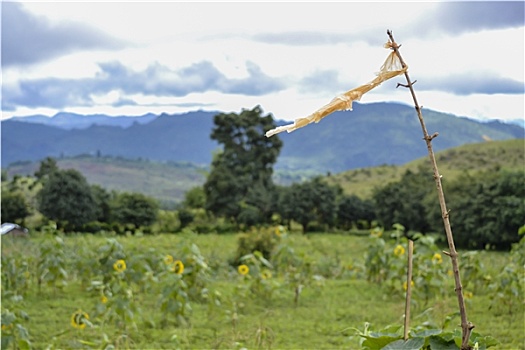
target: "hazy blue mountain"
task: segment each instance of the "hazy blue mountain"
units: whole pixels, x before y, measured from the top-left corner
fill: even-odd
[[[49,117],[42,115],[37,115],[22,117],[17,117],[11,118],[11,120],[57,127],[68,130],[75,129],[84,129],[94,125],[118,126],[124,128],[129,127],[135,123],[142,124],[148,123],[157,118],[157,115],[150,113],[140,116],[135,117],[123,116],[109,116],[101,114],[85,115],[64,112],[60,112],[51,117]]]
[[[510,120],[509,123],[512,124],[520,126],[525,128],[525,119],[512,119],[514,120]]]
[[[66,129],[34,123],[22,122],[16,119],[2,121],[2,167],[18,161],[37,161],[48,156],[60,158],[83,154],[117,156],[132,159],[140,158],[161,161],[188,162],[201,165],[209,165],[219,145],[209,137],[213,126],[213,118],[218,112],[197,111],[178,115],[163,114],[145,124],[133,123],[127,127],[94,124],[84,129]],[[372,103],[368,104],[354,104],[354,111],[336,112],[319,123],[306,126],[291,133],[278,134],[284,143],[276,168],[284,171],[289,170],[319,173],[336,172],[385,164],[399,165],[426,155],[427,151],[417,116],[413,107],[394,103]],[[476,143],[489,140],[501,140],[525,137],[525,128],[496,121],[483,123],[470,119],[423,109],[423,113],[429,133],[439,132],[439,136],[432,142],[436,151],[442,150],[469,143]],[[278,120],[279,125],[289,123]]]
[[[336,172],[352,169],[388,164],[399,165],[424,156],[428,153],[420,124],[413,106],[393,103],[372,103],[370,104],[354,104],[353,111],[336,112],[316,124],[311,124],[288,134],[279,134],[285,143],[279,159],[279,167],[292,169],[303,168],[307,165]],[[433,140],[434,151],[438,151],[470,143],[477,143],[488,140],[501,140],[517,138],[525,138],[525,128],[496,121],[482,123],[472,119],[458,117],[454,115],[423,109],[423,116],[429,133],[439,132],[439,136]]]
[[[179,115],[171,115],[163,114],[147,124],[133,124],[127,128],[114,126],[94,125],[84,129],[76,129],[68,130],[40,124],[22,122],[10,119],[2,122],[2,166],[18,161],[33,161],[42,159],[48,156],[60,158],[82,154],[118,156],[131,159],[144,158],[155,160],[187,161],[197,164],[208,164],[211,159],[211,152],[219,146],[209,138],[213,123],[214,112],[192,112]]]

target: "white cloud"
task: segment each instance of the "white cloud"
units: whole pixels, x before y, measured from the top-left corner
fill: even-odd
[[[3,70],[5,96],[16,96],[21,102],[25,89],[16,91],[15,86],[50,88],[42,82],[51,79],[58,84],[65,81],[78,95],[71,96],[82,103],[91,100],[95,106],[69,105],[62,107],[68,111],[112,114],[141,114],[160,111],[174,113],[201,108],[212,110],[238,111],[258,105],[278,118],[290,120],[307,115],[328,102],[336,95],[372,80],[388,53],[381,45],[387,41],[386,29],[392,29],[396,39],[402,44],[401,51],[408,64],[411,77],[420,81],[415,86],[421,103],[427,108],[484,119],[495,118],[510,119],[523,118],[523,94],[477,94],[474,88],[469,96],[455,94],[455,86],[444,92],[448,78],[477,74],[490,77],[493,81],[524,82],[524,26],[506,28],[503,14],[491,19],[464,17],[471,9],[467,5],[456,7],[447,25],[456,28],[456,33],[440,26],[440,21],[453,6],[437,2],[344,2],[328,3],[290,2],[286,3],[140,2],[23,2],[23,8],[34,16],[41,16],[52,24],[67,23],[91,27],[130,44],[117,50],[94,49],[68,52],[49,61],[21,69],[14,67]],[[134,82],[133,87],[116,85],[106,81],[108,88],[90,92],[77,86],[84,80],[97,87],[102,86],[101,65],[117,62],[126,73],[144,80]],[[412,104],[408,90],[395,88],[395,82],[387,82],[382,87],[364,96],[362,102],[386,100]],[[44,105],[32,108],[20,103],[11,111],[3,110],[3,117],[53,111],[60,111]],[[188,89],[185,96],[155,94],[161,83],[168,87],[199,87],[194,90]],[[190,74],[182,74],[183,70],[203,62],[209,62]],[[146,74],[151,67],[164,67],[155,71],[155,77]],[[204,78],[212,73],[216,77],[206,86]],[[498,3],[490,3],[483,11],[490,11]],[[145,86],[139,94],[135,84]],[[130,81],[118,75],[122,84]],[[32,91],[35,96],[57,96],[41,94]],[[477,85],[487,87],[486,81]]]

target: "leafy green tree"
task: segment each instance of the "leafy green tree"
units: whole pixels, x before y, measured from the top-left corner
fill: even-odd
[[[41,180],[47,176],[51,175],[50,174],[59,170],[57,163],[55,159],[50,157],[46,157],[40,164],[39,169],[34,173],[35,177],[39,180]]]
[[[104,188],[98,185],[91,185],[91,191],[95,202],[96,212],[96,216],[95,220],[100,222],[109,223],[111,218],[111,208],[110,204],[111,200],[111,194]]]
[[[337,198],[341,191],[340,187],[332,186],[323,181],[321,177],[316,177],[312,179],[301,183],[294,183],[288,189],[284,190],[279,199],[279,204],[278,209],[282,219],[288,223],[292,220],[298,222],[302,227],[303,233],[308,232],[308,226],[314,221],[321,225],[325,225],[329,227],[334,226],[336,220],[337,206]]]
[[[196,186],[187,191],[184,198],[182,205],[185,208],[192,209],[196,209],[205,208],[206,202],[206,197],[203,186]]]
[[[76,170],[72,169],[66,170],[57,170],[48,174],[47,182],[45,181],[42,188],[37,195],[38,207],[41,213],[48,218],[57,222],[58,225],[63,225],[66,230],[79,228],[84,224],[96,219],[97,212],[96,203],[92,193],[91,188],[84,176]]]
[[[407,170],[400,181],[390,183],[376,190],[373,195],[377,218],[380,220],[385,227],[392,227],[393,224],[398,223],[402,225],[406,228],[406,232],[413,231],[425,233],[430,231],[431,227],[428,220],[428,207],[434,205],[438,205],[436,200],[430,202],[430,196],[434,194],[435,190],[435,186],[431,175],[426,171],[420,169],[417,173]]]
[[[456,245],[461,248],[482,249],[489,245],[498,249],[510,249],[511,245],[519,241],[518,230],[523,224],[525,213],[525,172],[521,171],[500,171],[495,173],[481,173],[474,176],[466,174],[447,187],[447,200],[449,204],[451,224]]]
[[[141,226],[148,226],[154,223],[157,217],[159,208],[158,204],[154,199],[140,193],[125,193],[119,193],[112,203],[111,208],[112,216],[115,221],[122,224],[132,224],[137,228]]]
[[[186,227],[194,221],[195,216],[191,211],[191,210],[183,208],[179,210],[177,214],[179,219],[180,225],[180,229],[182,229]]]
[[[23,224],[24,220],[30,213],[28,205],[22,193],[9,191],[2,193],[1,199],[1,218],[2,222],[11,222],[16,223]]]
[[[271,214],[267,200],[258,199],[257,194],[268,192],[272,190],[273,184],[272,179],[273,165],[277,160],[283,142],[277,137],[266,138],[265,133],[276,126],[272,115],[263,116],[262,108],[258,106],[251,110],[244,110],[240,113],[218,114],[213,118],[215,126],[210,137],[223,146],[222,152],[218,153],[213,159],[210,173],[204,185],[204,189],[206,200],[206,209],[218,216],[222,216],[239,222],[239,218],[249,222],[270,220]],[[253,216],[256,209],[261,211],[258,218]],[[243,216],[239,217],[243,211]]]
[[[337,217],[338,227],[345,229],[350,229],[354,226],[357,226],[357,223],[361,220],[369,222],[375,219],[374,207],[371,201],[362,199],[354,195],[349,196],[345,196],[339,200],[337,212]]]

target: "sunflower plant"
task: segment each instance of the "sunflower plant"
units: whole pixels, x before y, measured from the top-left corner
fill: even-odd
[[[114,322],[116,326],[126,332],[130,331],[130,327],[137,330],[137,322],[142,313],[138,305],[133,287],[133,279],[130,275],[134,271],[129,269],[129,260],[121,244],[116,239],[108,239],[107,244],[101,247],[98,252],[99,258],[98,260],[100,268],[96,277],[91,283],[90,290],[94,291],[100,301],[96,305],[96,311],[95,316],[101,319],[102,323],[110,322]]]
[[[184,274],[184,280],[187,286],[187,293],[191,301],[204,301],[207,297],[208,289],[208,285],[211,279],[211,269],[207,260],[202,254],[198,246],[187,238],[181,243],[172,266],[175,273]]]
[[[45,242],[40,249],[40,256],[37,265],[38,286],[40,291],[43,284],[53,287],[53,290],[64,288],[67,284],[68,279],[67,264],[65,252],[65,245],[63,239],[59,236],[55,236],[53,242]]]
[[[166,271],[162,272],[160,279],[162,287],[158,302],[159,307],[162,312],[161,326],[166,327],[170,321],[179,326],[185,326],[189,324],[192,311],[188,289],[188,285],[185,280],[186,270],[184,263],[180,260],[168,259],[169,264],[167,266]]]
[[[27,313],[21,310],[12,311],[12,310],[2,308],[1,317],[1,349],[8,349],[11,345],[13,349],[31,349],[32,347],[28,330],[23,324],[30,319]]]
[[[3,291],[4,289],[3,298],[7,295],[25,295],[28,291],[31,284],[31,275],[30,262],[24,258],[9,258],[3,255],[1,256],[2,275],[1,279]]]
[[[284,279],[284,285],[288,288],[292,289],[294,297],[294,302],[297,306],[302,291],[305,287],[313,284],[313,282],[318,282],[322,281],[322,276],[314,274],[314,262],[307,254],[301,253],[297,253],[290,241],[291,236],[286,236],[278,246],[272,260],[275,266],[277,274]]]
[[[525,250],[525,226],[522,226],[518,232],[522,237],[518,243],[513,244],[510,254],[510,262],[504,266],[498,275],[490,285],[489,288],[494,296],[489,307],[491,309],[497,309],[498,306],[505,308],[509,315],[512,315],[517,305],[524,302],[525,270],[525,255],[523,254]]]
[[[281,285],[277,279],[273,278],[273,274],[274,266],[265,258],[261,252],[256,251],[240,258],[241,264],[237,267],[237,271],[241,277],[241,285],[236,288],[239,290],[244,290],[245,296],[248,291],[261,298],[268,300],[270,300],[275,292],[279,289]]]

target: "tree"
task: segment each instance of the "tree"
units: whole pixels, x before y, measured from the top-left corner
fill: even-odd
[[[344,196],[339,202],[337,212],[337,216],[338,226],[345,229],[349,229],[354,226],[358,226],[358,221],[363,220],[369,222],[375,218],[374,208],[372,203],[368,200],[364,200],[354,195],[349,196]]]
[[[265,221],[272,215],[267,210],[268,204],[258,200],[256,193],[271,191],[273,184],[272,179],[273,165],[277,160],[283,142],[277,137],[266,138],[265,133],[276,126],[271,115],[262,116],[262,109],[258,106],[251,110],[244,110],[240,113],[218,114],[213,118],[215,126],[210,137],[223,146],[222,152],[218,153],[213,159],[210,173],[204,185],[204,189],[206,200],[206,209],[218,216],[222,216],[238,222],[242,211],[244,218],[250,217],[249,221],[253,221],[254,210],[260,210],[260,217],[254,221]]]
[[[41,161],[39,169],[34,173],[35,177],[39,180],[41,180],[47,176],[59,170],[57,163],[55,159],[50,157],[48,157]]]
[[[189,209],[197,209],[204,208],[206,204],[206,198],[204,190],[202,186],[196,186],[187,191],[185,194],[184,200],[182,204],[183,207]]]
[[[417,173],[407,170],[400,181],[390,183],[376,190],[373,195],[377,218],[380,220],[385,227],[390,228],[393,224],[398,223],[404,226],[407,231],[415,231],[425,233],[431,230],[428,220],[428,199],[434,188],[431,175],[426,171],[420,169]]]
[[[292,219],[302,225],[303,233],[308,232],[308,227],[311,222],[315,221],[319,224],[330,227],[335,224],[337,208],[337,196],[341,193],[341,189],[335,186],[331,186],[324,182],[321,177],[316,177],[310,180],[300,183],[294,183],[288,189],[283,191],[279,199],[279,204],[278,209],[282,219],[289,223]]]
[[[11,222],[16,223],[23,224],[24,219],[30,214],[29,208],[24,197],[21,193],[9,191],[2,193],[1,200],[1,216],[2,222]]]
[[[136,228],[143,226],[149,226],[155,222],[158,212],[158,204],[154,199],[140,193],[126,193],[126,192],[118,195],[113,202],[111,210],[114,220],[122,224],[132,224]]]
[[[483,249],[488,245],[500,249],[510,249],[511,244],[519,241],[518,230],[523,224],[523,218],[525,218],[525,173],[521,171],[508,172],[503,170],[496,173],[482,173],[471,176],[467,174],[463,176],[449,186],[450,194],[450,211],[452,229],[456,234],[456,245],[461,248],[476,249]]]
[[[84,224],[96,219],[96,203],[92,193],[91,188],[87,181],[81,173],[73,169],[66,170],[57,170],[48,174],[48,177],[37,196],[38,206],[41,213],[48,218],[55,221],[61,226],[63,225],[66,230],[79,228]]]
[[[98,185],[92,185],[91,190],[95,203],[96,211],[96,215],[95,220],[100,222],[109,223],[111,216],[111,206],[110,208],[111,195],[106,189]]]

